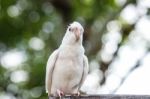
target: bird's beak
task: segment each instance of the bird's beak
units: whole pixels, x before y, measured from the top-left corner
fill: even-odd
[[[79,29],[77,28],[75,28],[75,32],[76,40],[78,41],[80,37],[81,34]]]

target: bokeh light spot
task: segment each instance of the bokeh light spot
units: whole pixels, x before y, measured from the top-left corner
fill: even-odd
[[[7,12],[10,17],[15,17],[19,16],[21,12],[20,11],[20,10],[17,6],[13,5],[9,7],[8,6]]]
[[[11,73],[11,77],[10,77],[12,82],[17,83],[23,82],[27,81],[29,77],[27,72],[23,70],[19,70],[15,71]]]
[[[37,37],[34,37],[30,39],[29,42],[29,46],[33,49],[38,51],[43,49],[45,46],[45,44],[43,40]]]
[[[4,68],[9,69],[10,68],[19,66],[19,65],[27,60],[27,58],[24,51],[10,50],[12,51],[9,51],[5,53],[4,54],[1,58],[1,63]]]

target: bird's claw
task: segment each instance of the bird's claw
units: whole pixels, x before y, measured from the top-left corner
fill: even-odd
[[[62,98],[60,97],[64,95],[64,92],[58,89],[57,88],[57,93],[60,98]]]
[[[78,90],[77,95],[78,96],[80,96],[80,92]]]
[[[78,92],[73,95],[77,96],[80,96],[80,92],[78,90]]]

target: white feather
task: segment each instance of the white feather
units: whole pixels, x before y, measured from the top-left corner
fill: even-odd
[[[48,60],[46,70],[46,90],[48,93],[48,95],[54,94],[52,95],[58,95],[57,93],[57,89],[61,90],[62,91],[66,94],[73,94],[78,93],[78,92],[86,77],[88,73],[88,60],[86,56],[84,54],[84,49],[82,45],[83,33],[83,27],[78,22],[74,22],[67,28],[76,28],[80,30],[81,35],[79,36],[79,40],[76,40],[75,32],[72,32],[67,29],[66,33],[59,48],[52,53]]]

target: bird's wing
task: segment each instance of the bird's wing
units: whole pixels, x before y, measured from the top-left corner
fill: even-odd
[[[83,58],[83,72],[81,80],[79,87],[79,90],[85,80],[86,76],[88,75],[89,69],[88,59],[87,56],[84,55]]]
[[[59,52],[58,49],[54,51],[50,56],[47,63],[46,70],[46,77],[45,81],[46,79],[45,84],[46,91],[49,95],[51,93],[49,91],[51,90],[51,86],[53,71],[55,66],[56,60],[57,62],[58,52]]]

